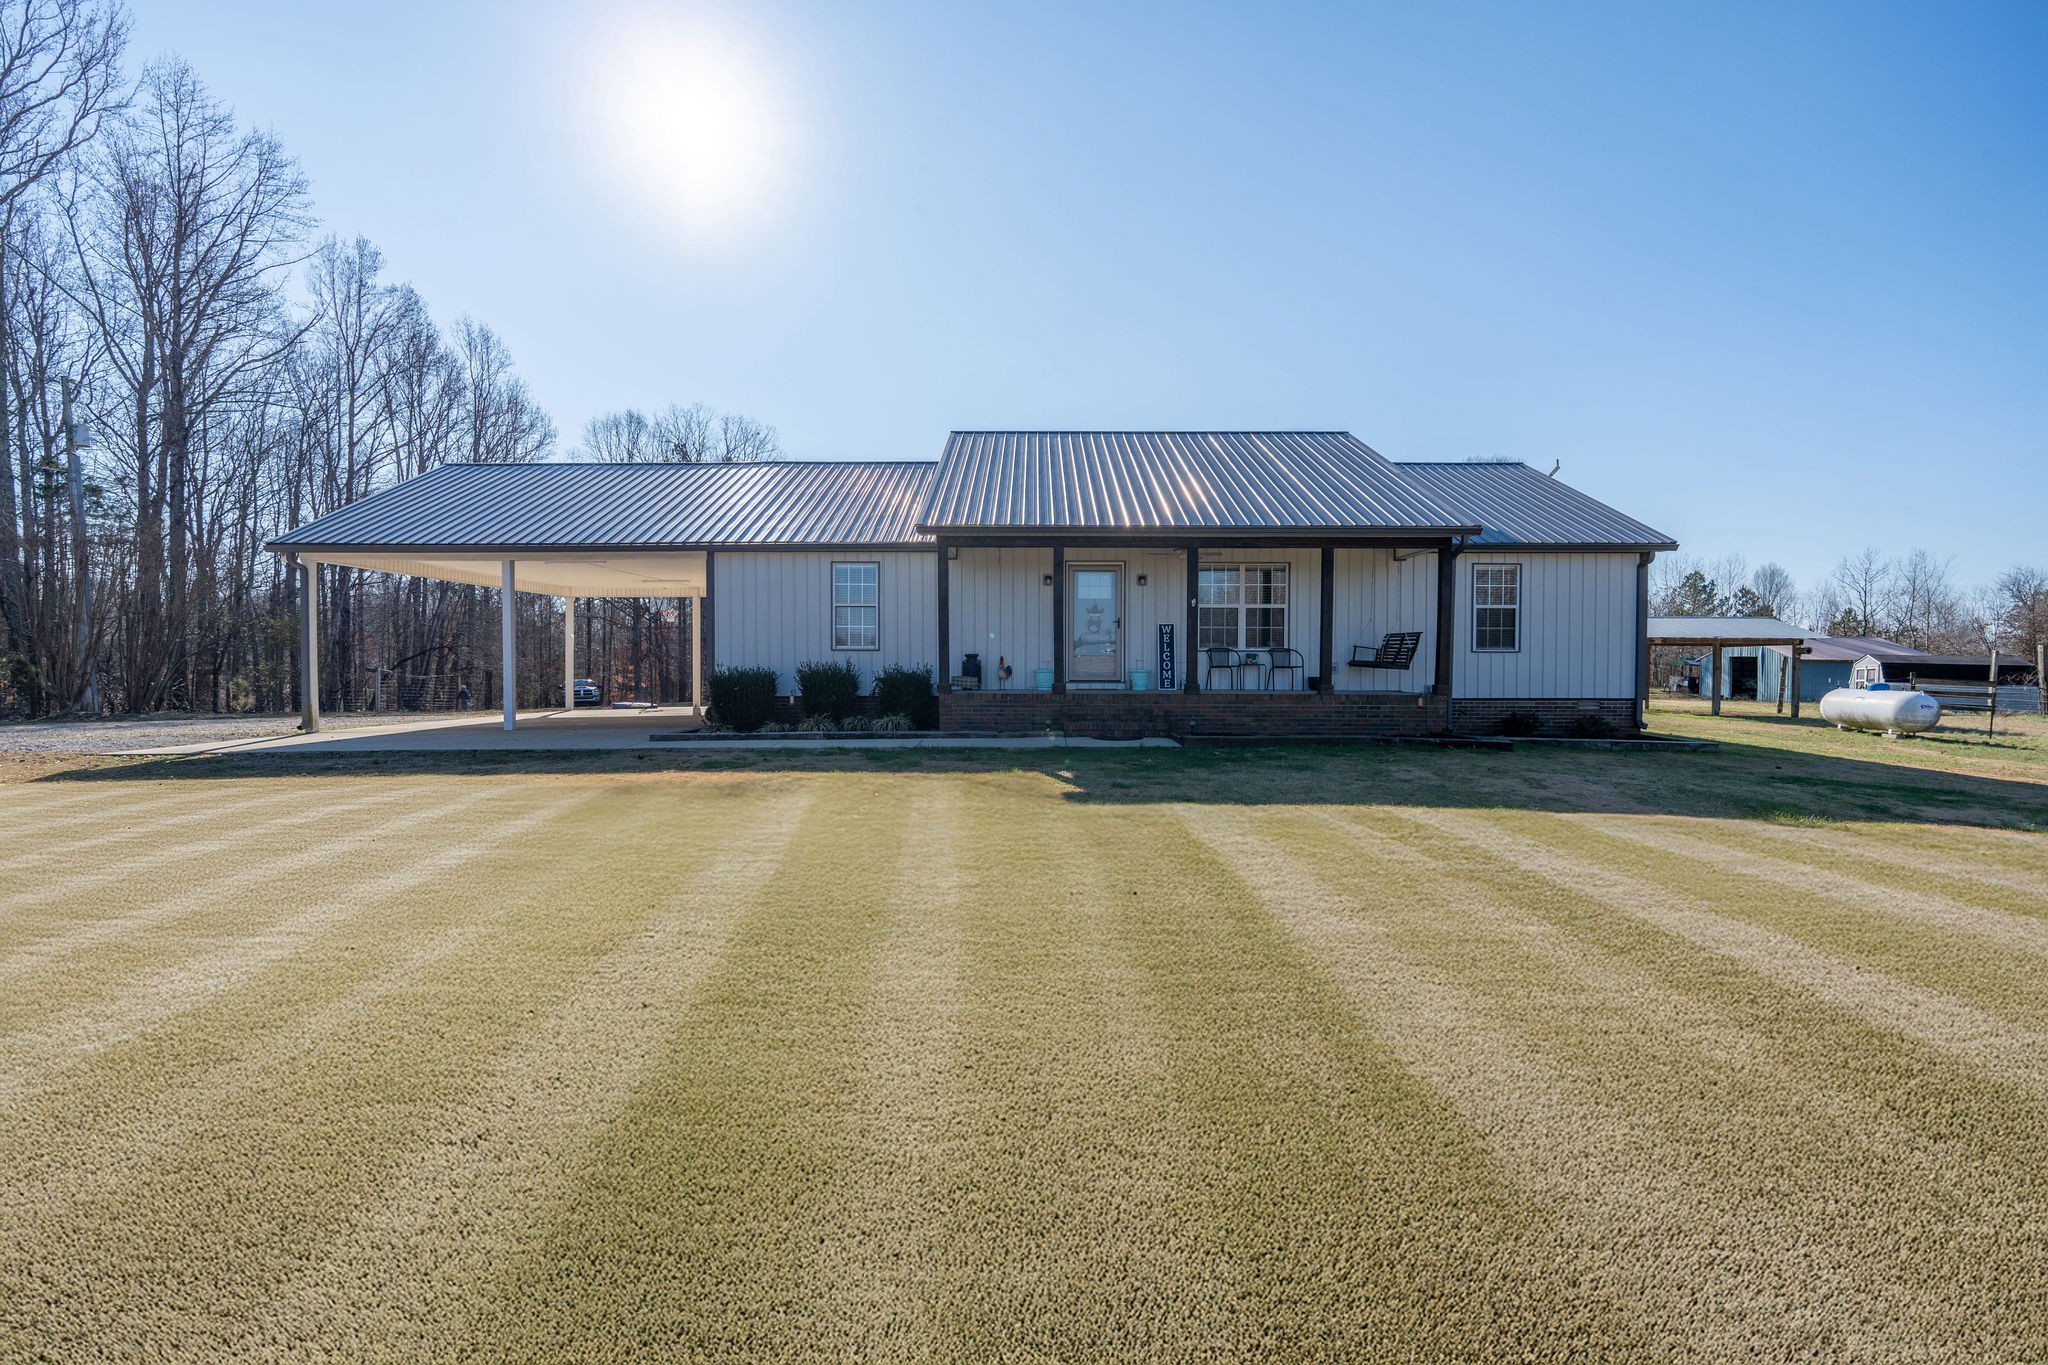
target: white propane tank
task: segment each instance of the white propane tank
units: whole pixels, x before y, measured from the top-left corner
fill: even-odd
[[[1938,699],[1922,692],[1871,688],[1865,689],[1838,688],[1825,693],[1819,705],[1822,719],[1843,728],[1885,732],[1889,734],[1916,733],[1932,729],[1941,719],[1942,709]]]

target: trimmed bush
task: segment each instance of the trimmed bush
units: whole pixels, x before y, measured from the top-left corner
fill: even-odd
[[[1509,712],[1501,718],[1498,724],[1498,733],[1505,737],[1527,737],[1536,735],[1542,727],[1541,717],[1533,711],[1519,709]]]
[[[910,721],[910,729],[936,729],[938,725],[938,710],[932,671],[929,666],[914,667],[893,665],[877,673],[872,690],[876,713],[886,716],[902,716]]]
[[[736,731],[747,732],[759,730],[772,716],[778,678],[775,670],[766,668],[721,668],[715,670],[709,685],[710,709],[718,721]]]
[[[836,722],[841,721],[857,707],[861,689],[861,674],[852,662],[812,660],[799,664],[795,671],[802,709],[806,717],[821,717]]]
[[[1576,716],[1566,731],[1570,737],[1586,739],[1599,739],[1613,737],[1614,729],[1606,717],[1597,713],[1587,713]]]

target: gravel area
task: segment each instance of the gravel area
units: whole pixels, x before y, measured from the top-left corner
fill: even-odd
[[[222,716],[175,713],[155,716],[0,723],[0,754],[33,755],[74,754],[110,754],[148,748],[290,735],[297,732],[297,714]],[[322,714],[323,729],[335,730],[452,717],[453,713]]]

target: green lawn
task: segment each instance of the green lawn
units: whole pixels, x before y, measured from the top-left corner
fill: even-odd
[[[1261,750],[419,760],[217,760],[89,765],[0,783],[0,1354],[6,1360],[1092,1359],[2034,1361],[2048,1354],[2048,767],[2039,727],[2004,748],[1844,734],[1809,723],[1669,713],[1657,728],[1723,740],[1720,753]]]

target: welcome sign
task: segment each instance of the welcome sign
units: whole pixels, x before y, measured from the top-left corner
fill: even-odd
[[[1156,675],[1159,690],[1166,691],[1175,690],[1177,683],[1175,674],[1176,660],[1174,624],[1163,623],[1158,626],[1158,659]]]

